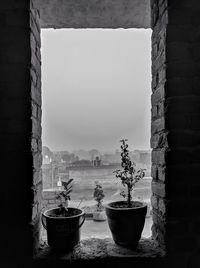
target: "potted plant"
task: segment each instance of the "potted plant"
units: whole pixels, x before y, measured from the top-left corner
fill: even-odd
[[[76,245],[77,245],[80,240],[80,229],[83,224],[85,220],[85,214],[83,210],[76,208],[68,207],[68,202],[70,199],[70,194],[72,190],[72,183],[73,179],[71,179],[66,182],[62,181],[62,185],[64,188],[64,190],[59,192],[56,198],[60,201],[60,204],[55,208],[47,210],[42,214],[42,223],[44,227],[47,231],[47,240],[48,244],[53,250],[60,251],[67,251],[72,249]]]
[[[146,213],[147,211],[147,204],[139,201],[132,201],[132,196],[131,194],[136,183],[145,176],[144,169],[140,169],[136,170],[136,166],[134,162],[131,161],[128,148],[127,139],[120,140],[121,144],[121,164],[122,168],[114,171],[116,178],[120,178],[122,184],[126,189],[126,191],[122,191],[121,194],[127,200],[121,201],[111,202],[105,206],[106,210],[106,214],[108,219],[108,224],[112,234],[113,239],[115,243],[126,247],[136,248],[141,237],[141,234],[144,227]]]
[[[101,185],[98,181],[95,183],[96,187],[95,185],[93,196],[95,200],[97,203],[95,209],[93,213],[93,220],[96,221],[105,221],[106,219],[105,209],[102,203],[103,202],[103,198],[105,197],[102,186]]]

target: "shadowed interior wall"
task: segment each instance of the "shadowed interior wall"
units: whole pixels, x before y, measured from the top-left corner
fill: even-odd
[[[34,249],[33,247],[38,244],[33,240],[38,239],[39,225],[40,197],[42,186],[42,182],[40,173],[41,159],[41,131],[40,120],[41,116],[40,71],[40,29],[37,22],[38,13],[31,6],[30,1],[24,0],[19,1],[9,0],[0,2],[0,31],[1,35],[0,42],[0,118],[1,125],[0,132],[0,141],[1,155],[0,159],[1,167],[1,188],[0,192],[1,212],[1,219],[0,223],[1,235],[1,261],[5,260],[11,262],[23,261],[31,256]]]
[[[200,37],[199,33],[200,21],[199,15],[200,5],[199,1],[156,1],[152,0],[152,26],[153,30],[152,41],[152,114],[151,145],[153,149],[152,156],[152,190],[153,194],[152,199],[154,225],[153,226],[153,236],[158,240],[161,245],[166,246],[167,256],[170,256],[169,260],[170,264],[177,265],[184,267],[197,267],[199,261],[198,257],[199,245],[200,201],[199,195],[200,185],[199,175],[200,171],[200,83],[199,47]]]
[[[153,178],[152,187],[153,196],[152,201],[154,217],[153,237],[158,240],[162,247],[166,246],[167,254],[165,259],[166,266],[195,267],[199,262],[199,252],[200,200],[199,196],[200,184],[199,176],[200,166],[200,110],[199,49],[200,36],[199,32],[200,18],[200,2],[196,0],[186,1],[152,0],[152,26],[153,30],[152,43],[152,135],[151,142],[153,150],[152,157],[152,174]],[[9,264],[23,263],[31,255],[34,248],[38,246],[42,182],[40,169],[41,165],[41,114],[40,51],[40,31],[38,25],[38,12],[34,9],[28,0],[9,0],[0,2],[0,30],[1,34],[0,45],[0,115],[1,181],[2,185],[0,190],[1,210],[1,219],[0,223],[1,233],[1,267],[10,267],[3,264]]]

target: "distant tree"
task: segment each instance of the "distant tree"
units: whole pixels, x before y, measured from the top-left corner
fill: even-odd
[[[66,162],[70,162],[71,158],[70,154],[65,154],[62,156],[62,160]]]
[[[74,153],[68,153],[70,154],[65,154],[62,156],[62,160],[66,162],[67,163],[71,163],[75,161],[78,161],[79,160],[78,156],[75,156]]]
[[[91,160],[94,160],[95,157],[100,155],[100,153],[97,149],[93,149],[89,151],[89,154],[91,158]]]

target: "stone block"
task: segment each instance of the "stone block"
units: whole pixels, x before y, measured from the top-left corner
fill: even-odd
[[[33,101],[34,99],[34,103],[35,101],[40,107],[41,103],[41,89],[38,88],[40,87],[32,84],[31,87],[31,97]]]
[[[200,96],[194,96],[190,95],[192,96],[182,96],[170,98],[166,99],[167,112],[169,113],[174,115],[174,114],[178,115],[179,114],[183,114],[183,113],[187,115],[187,114],[191,116],[191,117],[193,116],[200,115]]]
[[[41,127],[41,123],[40,120],[36,119],[33,117],[32,118],[32,133],[35,135],[41,136],[41,131],[42,131]]]
[[[161,118],[159,118],[153,121],[152,120],[151,127],[151,131],[152,135],[155,133],[165,130],[165,118],[163,117]]]
[[[27,45],[25,41],[23,44],[17,43],[12,43],[5,45],[0,46],[0,55],[1,63],[4,64],[15,64],[19,63],[22,64],[26,64],[30,59],[30,51],[27,49]],[[17,50],[17,54],[16,52]]]
[[[178,114],[173,114],[173,116],[166,116],[165,121],[167,130],[184,130],[195,131],[199,131],[200,129],[200,114],[194,114],[188,113],[182,114],[184,113],[180,113]]]
[[[165,154],[166,154],[165,150],[153,150],[152,153],[152,164],[163,165],[165,165]]]
[[[152,185],[152,193],[161,197],[166,197],[166,185],[162,183],[158,182],[154,182],[154,180],[151,185]]]
[[[171,43],[169,42],[166,47],[166,57],[168,62],[174,61],[178,61],[182,62],[182,63],[186,61],[186,62],[190,62],[193,60],[195,60],[195,55],[193,58],[192,56],[190,48],[190,44],[186,42],[187,43],[177,42],[173,42]]]
[[[15,64],[12,63],[8,64],[0,65],[0,84],[9,84],[11,79],[11,73],[12,75],[12,81],[13,81],[18,84],[24,84],[22,85],[28,87],[30,83],[30,71],[28,67],[27,69],[27,66],[20,64]]]
[[[180,184],[183,183],[187,184],[189,188],[189,185],[200,185],[199,175],[198,177],[197,173],[198,175],[200,171],[200,164],[192,164],[186,165],[182,163],[178,165],[168,165],[166,170],[166,174],[167,180],[170,180],[170,178],[174,178],[175,182]]]
[[[158,200],[157,196],[153,195],[151,197],[151,202],[152,208],[157,209],[158,209]]]
[[[178,77],[174,77],[166,80],[165,87],[165,91],[166,97],[182,96],[193,95],[200,95],[199,87],[200,85],[200,78],[196,78]]]
[[[35,70],[38,76],[41,77],[41,60],[39,59],[38,58],[36,54],[35,53],[31,53],[31,63],[33,66],[33,67]]]
[[[194,148],[192,147],[190,148],[184,147],[180,148],[174,148],[169,151],[166,155],[166,162],[169,164],[193,164],[197,163],[196,164],[200,163],[200,149],[197,148],[199,147]]]
[[[162,133],[154,134],[151,138],[151,148],[155,149],[162,148],[168,148],[168,144],[167,133],[161,132]]]
[[[41,168],[42,162],[42,157],[41,153],[35,153],[33,156],[33,166],[35,170],[36,168],[36,170]]]
[[[198,62],[194,62],[190,60],[191,61],[175,61],[167,63],[166,74],[167,78],[179,77],[183,78],[185,77],[192,78],[196,76],[199,77],[200,65]]]
[[[164,116],[164,112],[165,108],[164,109],[165,104],[164,102],[160,102],[160,103],[155,104],[157,105],[152,104],[151,114],[152,116],[152,120],[154,120],[158,118],[160,118]]]
[[[157,181],[158,179],[158,166],[156,165],[152,165],[151,168],[151,176],[153,179],[153,180]]]
[[[165,89],[163,85],[162,85],[156,89],[151,96],[151,102],[154,106],[155,105],[159,103],[164,100],[165,96]]]
[[[188,25],[171,25],[169,24],[167,28],[166,38],[166,42],[168,43],[173,42],[177,42],[186,43],[195,42],[199,39],[197,33],[197,28],[194,26],[190,24]]]
[[[14,9],[6,10],[1,9],[0,13],[1,21],[1,26],[8,27],[27,27],[28,24],[29,26],[29,10],[27,9]]]
[[[160,198],[158,200],[158,209],[161,214],[164,215],[166,214],[166,201],[164,199]]]
[[[6,47],[7,45],[14,44],[17,46],[21,44],[24,48],[26,44],[28,46],[25,48],[29,50],[30,44],[30,30],[27,26],[27,28],[21,27],[4,27],[0,25],[0,29],[1,37],[3,37],[4,38],[0,38],[0,43],[1,47],[4,46]]]

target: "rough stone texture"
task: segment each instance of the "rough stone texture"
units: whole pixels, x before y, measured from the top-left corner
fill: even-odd
[[[37,256],[35,260],[42,260],[47,259],[56,260],[67,260],[74,261],[102,259],[113,257],[118,258],[150,258],[163,257],[164,253],[161,248],[159,248],[157,243],[150,239],[141,239],[138,246],[137,250],[132,250],[127,248],[116,245],[111,238],[103,239],[92,238],[83,240],[76,246],[72,252],[68,253],[58,253],[51,251],[51,248],[45,243],[41,246],[40,251]]]
[[[39,242],[39,231],[40,225],[39,221],[40,201],[40,194],[42,190],[40,170],[40,163],[41,141],[40,132],[36,131],[33,124],[34,120],[40,122],[41,118],[41,108],[31,96],[31,89],[36,92],[36,86],[37,80],[40,80],[40,59],[38,51],[39,47],[35,45],[31,42],[31,36],[34,35],[35,40],[40,40],[39,27],[36,26],[37,16],[31,5],[30,1],[24,0],[17,1],[9,0],[0,3],[0,77],[0,137],[1,157],[0,161],[2,182],[1,187],[0,200],[2,205],[1,210],[2,219],[0,223],[2,244],[0,266],[3,267],[11,267],[6,265],[3,260],[21,264],[31,258],[35,247]],[[40,87],[38,82],[38,92]]]
[[[32,189],[34,197],[32,205],[33,209],[32,216],[32,221],[31,225],[33,226],[32,232],[33,238],[33,253],[36,253],[39,246],[40,236],[41,217],[40,217],[42,206],[42,178],[41,174],[42,156],[41,128],[41,63],[40,46],[41,48],[40,35],[39,14],[38,10],[33,7],[33,4],[31,0],[30,7],[30,35],[31,57],[31,66],[30,70],[31,78],[31,89],[30,96],[31,96],[32,126],[31,148],[33,159],[33,169],[36,179],[36,181],[34,177]],[[33,91],[36,94],[31,94]]]
[[[165,250],[165,234],[166,222],[165,220],[166,204],[165,200],[166,196],[166,189],[164,173],[165,175],[167,153],[169,148],[167,136],[165,111],[166,107],[166,94],[165,90],[166,76],[166,32],[168,21],[168,9],[167,11],[168,1],[151,1],[152,13],[152,26],[153,30],[152,37],[152,95],[151,99],[152,105],[152,117],[151,134],[152,160],[152,198],[153,218],[152,235]]]
[[[58,195],[58,191],[43,191],[42,194],[42,211],[46,211],[44,210],[49,209],[57,207],[60,202],[56,197]]]
[[[33,241],[32,240],[32,232],[29,225],[31,221],[31,205],[33,192],[31,188],[32,184],[31,178],[33,161],[30,142],[31,138],[31,118],[30,95],[30,87],[31,83],[30,74],[31,55],[30,46],[30,25],[29,21],[30,15],[30,5],[29,1],[22,0],[19,2],[9,0],[7,1],[1,1],[0,6],[0,103],[0,138],[1,158],[0,156],[1,182],[0,198],[1,208],[1,219],[0,223],[1,233],[1,256],[0,265],[2,268],[1,261],[6,260],[12,260],[13,262],[24,261],[32,254]],[[27,246],[22,250],[23,245]]]
[[[44,28],[150,28],[150,0],[114,0],[116,1],[108,0],[67,0],[69,1],[61,0],[34,0],[36,8],[40,10],[41,20],[41,27]]]
[[[199,135],[200,110],[199,87],[199,47],[197,50],[197,44],[199,44],[199,27],[200,21],[198,13],[200,9],[200,5],[198,1],[162,1],[152,1],[152,25],[153,31],[152,42],[152,130],[151,145],[153,149],[152,158],[152,175],[153,179],[152,188],[153,195],[152,200],[154,225],[152,226],[153,235],[166,250],[171,260],[176,259],[176,265],[181,263],[186,266],[194,264],[197,259],[199,248],[199,236],[194,228],[199,220],[200,203],[197,192],[198,193],[200,182],[199,178],[200,167],[199,146],[200,142]],[[196,259],[193,259],[194,254]]]

